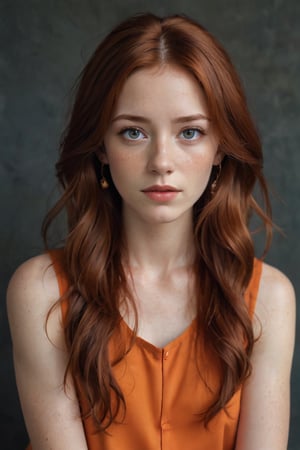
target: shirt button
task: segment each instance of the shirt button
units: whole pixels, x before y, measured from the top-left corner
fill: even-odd
[[[161,428],[164,432],[165,431],[170,429],[170,423],[166,421],[167,422],[165,422],[161,424]]]
[[[169,352],[167,350],[164,354],[164,359],[167,360],[169,356]]]

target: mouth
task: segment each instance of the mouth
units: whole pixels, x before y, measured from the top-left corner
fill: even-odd
[[[173,202],[171,201],[175,200],[178,195],[178,194],[182,191],[172,186],[166,185],[154,185],[146,188],[141,191],[153,202],[160,203],[158,204]]]
[[[166,185],[153,185],[142,190],[142,192],[180,192],[180,190],[172,186]]]

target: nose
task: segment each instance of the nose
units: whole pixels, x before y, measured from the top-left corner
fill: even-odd
[[[174,155],[172,149],[172,144],[165,139],[163,140],[156,140],[151,143],[151,147],[149,150],[148,162],[147,167],[150,172],[156,173],[161,175],[166,174],[171,174],[174,170]]]

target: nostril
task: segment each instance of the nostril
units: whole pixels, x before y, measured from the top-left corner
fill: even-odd
[[[151,168],[151,172],[157,174],[172,174],[173,172],[173,170],[171,169],[155,168]]]

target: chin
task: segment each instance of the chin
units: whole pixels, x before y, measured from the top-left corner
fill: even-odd
[[[187,212],[184,212],[180,214],[176,214],[172,213],[169,211],[170,212],[156,214],[150,215],[146,218],[145,218],[147,222],[153,224],[153,225],[166,224],[176,223],[181,220],[188,217]]]

